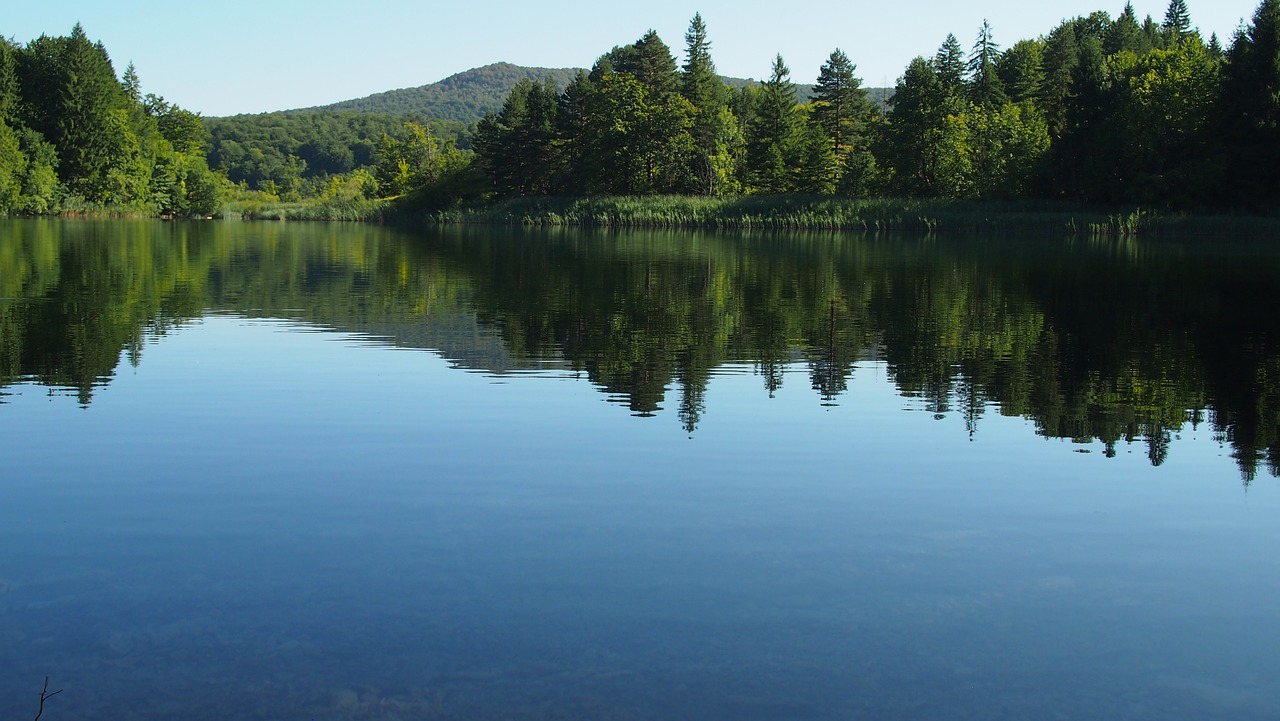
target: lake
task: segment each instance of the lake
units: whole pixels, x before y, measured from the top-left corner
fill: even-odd
[[[1274,719],[1280,716],[1280,322],[1280,245],[1239,240],[896,236],[469,228],[401,230],[365,225],[0,220],[0,718],[34,718],[46,675],[53,691],[41,721],[76,719]]]

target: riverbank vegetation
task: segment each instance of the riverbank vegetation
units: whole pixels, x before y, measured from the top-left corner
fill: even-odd
[[[1265,0],[1229,42],[1200,37],[1184,0],[1171,0],[1163,20],[1138,19],[1130,3],[1115,18],[1103,11],[1065,20],[1046,34],[1001,48],[991,24],[983,20],[968,51],[953,34],[933,54],[911,60],[884,106],[870,99],[848,54],[834,48],[803,102],[784,58],[774,57],[768,81],[736,87],[717,76],[708,27],[696,14],[686,34],[682,64],[655,31],[609,51],[561,87],[553,80],[520,80],[500,108],[471,127],[424,118],[339,111],[313,111],[206,119],[141,91],[132,66],[117,80],[106,50],[76,26],[70,36],[0,46],[0,214],[97,213],[348,220],[423,219],[438,221],[657,226],[838,228],[848,230],[1012,227],[1040,213],[1036,226],[1113,234],[1186,225],[1188,216],[1276,218],[1280,183],[1280,0]]]
[[[1193,27],[1184,0],[1172,0],[1163,21],[1139,20],[1130,4],[1114,19],[1103,11],[1065,21],[1045,35],[1001,48],[990,25],[984,21],[968,51],[950,34],[933,56],[914,58],[898,81],[887,113],[869,101],[849,57],[837,48],[819,70],[812,100],[800,103],[785,59],[776,56],[768,82],[734,92],[717,81],[705,24],[696,15],[686,35],[685,62],[679,69],[663,41],[651,31],[632,45],[613,48],[565,89],[528,82],[518,85],[502,109],[481,121],[474,138],[477,171],[484,175],[494,197],[648,195],[878,197],[959,200],[1058,200],[1104,209],[1106,226],[1133,229],[1168,211],[1274,213],[1276,205],[1280,65],[1280,0],[1264,0],[1226,48],[1215,35],[1204,40]],[[864,222],[855,209],[852,225]]]

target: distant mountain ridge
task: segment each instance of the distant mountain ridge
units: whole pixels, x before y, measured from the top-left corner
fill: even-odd
[[[415,87],[392,90],[328,105],[287,111],[293,113],[340,110],[401,115],[422,115],[437,120],[461,122],[469,125],[478,121],[486,112],[499,110],[513,87],[522,80],[543,81],[549,77],[563,90],[582,69],[526,67],[504,62],[499,62],[457,73],[437,82]],[[888,88],[868,88],[871,99],[882,107],[891,93]],[[759,81],[750,79],[723,77],[723,81],[736,89]],[[810,85],[797,84],[797,90],[801,101],[809,98],[814,88]]]
[[[499,62],[455,74],[437,82],[415,87],[392,90],[328,105],[301,109],[292,112],[303,112],[321,110],[351,110],[373,113],[424,115],[434,119],[454,121],[470,124],[478,121],[486,112],[499,110],[512,88],[522,80],[542,81],[549,77],[561,88],[567,86],[580,70],[576,68],[554,68],[525,67],[503,62]]]

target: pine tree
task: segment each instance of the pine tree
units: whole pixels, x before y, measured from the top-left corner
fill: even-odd
[[[1220,134],[1224,147],[1228,149],[1227,165],[1232,169],[1222,184],[1228,202],[1242,203],[1258,207],[1275,208],[1280,202],[1280,0],[1262,0],[1249,25],[1239,32],[1227,54],[1227,60],[1222,72],[1222,96],[1223,119]]]
[[[941,120],[948,95],[933,64],[922,57],[913,59],[895,86],[885,147],[880,153],[886,160],[892,174],[892,190],[903,195],[932,195],[937,185],[937,153],[930,142]]]
[[[17,72],[18,48],[11,44],[4,37],[0,36],[0,121],[5,121],[11,123],[16,119],[20,98]]]
[[[89,41],[82,27],[77,23],[68,39],[58,60],[62,82],[57,89],[56,115],[53,121],[53,141],[60,154],[59,174],[69,187],[91,201],[108,201],[114,185],[109,177],[112,170],[123,170],[132,145],[129,131],[116,111],[126,111],[128,101],[102,45]]]
[[[1144,42],[1142,29],[1137,20],[1135,11],[1131,2],[1127,2],[1124,9],[1108,29],[1104,42],[1104,51],[1110,56],[1122,51],[1128,51],[1140,55],[1150,50],[1149,44]]]
[[[1212,57],[1218,60],[1221,60],[1225,58],[1225,51],[1221,44],[1216,32],[1211,34],[1207,47],[1208,51]]]
[[[800,122],[795,85],[790,80],[790,71],[779,53],[772,66],[771,77],[761,88],[753,116],[749,125],[748,152],[753,185],[757,191],[768,193],[782,193],[792,189],[791,170],[796,167]]]
[[[861,85],[861,81],[855,74],[856,67],[842,50],[836,48],[821,67],[813,93],[813,119],[825,132],[832,142],[832,148],[837,158],[842,158],[848,153],[861,129],[873,111],[873,107]]]
[[[686,46],[686,61],[682,68],[682,92],[688,100],[700,109],[707,103],[723,99],[723,84],[717,76],[715,66],[710,54],[711,43],[708,37],[706,26],[699,12],[692,19],[685,36]]]
[[[959,94],[962,90],[966,68],[966,62],[962,48],[954,34],[949,34],[935,55],[934,66],[938,77],[947,93]]]
[[[699,194],[713,195],[723,190],[727,176],[733,176],[733,169],[724,167],[727,163],[731,164],[728,145],[733,137],[739,135],[736,120],[728,110],[729,89],[718,76],[710,54],[711,43],[708,38],[706,26],[700,14],[695,15],[686,34],[686,62],[682,67],[681,90],[684,97],[691,105],[694,111],[693,124],[690,131],[696,150],[690,164],[690,177],[686,189]]]
[[[522,196],[545,195],[552,189],[552,142],[555,132],[559,93],[550,79],[545,84],[522,79],[512,90],[498,113],[488,115],[478,126],[474,142],[477,155],[490,171],[494,187],[500,194]]]
[[[630,47],[630,52],[624,52],[614,66],[615,72],[630,74],[634,77],[654,96],[677,92],[679,85],[679,79],[675,59],[667,45],[661,39],[655,31],[651,29]]]
[[[140,81],[134,65],[131,61],[127,67],[121,81],[125,94],[132,103],[141,103],[142,99]]]
[[[573,195],[585,194],[588,182],[588,166],[596,156],[587,143],[589,96],[592,91],[592,85],[585,72],[579,71],[559,97],[556,118],[555,139],[553,143],[557,165],[557,192]]]
[[[1001,81],[995,70],[995,65],[1000,53],[1000,48],[994,41],[989,23],[984,19],[967,65],[970,76],[970,96],[974,103],[984,106],[996,106],[1008,102]]]
[[[1016,103],[1034,100],[1039,93],[1044,80],[1043,59],[1044,48],[1043,43],[1037,40],[1021,40],[1000,55],[996,63],[996,73],[1010,101]]]
[[[1191,22],[1189,12],[1185,0],[1170,0],[1162,27],[1171,45],[1177,45],[1187,35],[1191,32]]]

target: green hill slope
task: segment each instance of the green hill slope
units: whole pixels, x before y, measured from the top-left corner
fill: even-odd
[[[555,68],[525,67],[502,62],[458,73],[435,83],[414,87],[387,91],[325,106],[288,111],[298,113],[322,110],[342,110],[399,115],[419,115],[442,121],[452,121],[470,125],[478,121],[486,112],[499,110],[510,91],[519,81],[527,79],[538,81],[551,78],[560,89],[569,84],[580,69],[574,68]],[[871,99],[883,107],[892,90],[884,88],[868,88]],[[746,79],[724,77],[724,81],[732,87],[738,88],[758,81]],[[809,97],[813,86],[800,84],[797,88],[802,101]]]
[[[556,69],[518,66],[503,62],[464,71],[437,82],[421,86],[387,91],[318,108],[302,109],[296,112],[319,110],[349,110],[400,115],[406,114],[423,115],[438,120],[455,121],[469,124],[478,121],[487,111],[500,109],[508,93],[519,81],[527,79],[538,81],[551,77],[561,89],[571,81],[579,70],[575,68]]]

